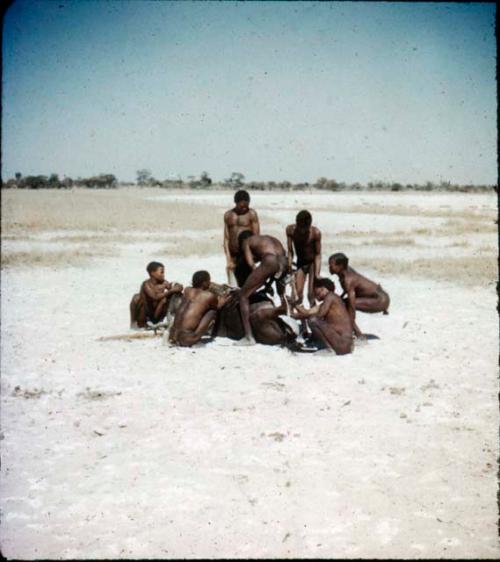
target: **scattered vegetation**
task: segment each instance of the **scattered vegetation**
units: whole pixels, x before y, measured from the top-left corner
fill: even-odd
[[[348,183],[322,177],[313,182],[292,183],[288,181],[267,181],[261,182],[253,181],[245,182],[245,176],[240,172],[232,172],[231,176],[222,182],[214,182],[207,171],[203,171],[198,178],[192,175],[183,180],[180,176],[161,180],[155,178],[149,169],[144,168],[136,171],[136,185],[142,187],[152,187],[176,189],[239,189],[243,187],[253,191],[303,191],[318,190],[334,192],[351,191],[391,191],[395,192],[414,191],[478,192],[489,192],[498,190],[496,185],[453,184],[448,181],[442,181],[438,183],[428,181],[424,184],[389,182],[379,181],[363,184],[359,182]],[[35,189],[64,188],[79,187],[108,189],[132,184],[124,182],[119,182],[113,174],[102,174],[86,178],[79,178],[74,179],[66,176],[60,179],[58,174],[54,173],[49,176],[41,175],[34,175],[23,177],[19,171],[15,176],[2,183],[2,188]]]

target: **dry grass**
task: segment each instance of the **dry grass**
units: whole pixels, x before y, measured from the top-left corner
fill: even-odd
[[[401,206],[374,204],[370,203],[365,205],[357,205],[346,207],[332,207],[331,210],[336,213],[359,214],[389,215],[394,216],[415,216],[429,218],[437,218],[464,219],[470,221],[492,221],[496,216],[496,209],[484,209],[476,211],[470,210],[464,210],[456,211],[449,209],[438,209],[426,210],[416,206]],[[308,209],[311,213],[328,210],[323,207],[309,207]]]
[[[35,266],[44,267],[79,266],[86,265],[96,258],[116,256],[117,254],[116,250],[108,249],[101,247],[98,248],[91,246],[84,248],[77,248],[73,250],[50,251],[46,252],[38,251],[12,251],[2,252],[2,269],[16,267],[31,267]]]
[[[380,238],[372,239],[366,242],[365,241],[365,245],[376,246],[401,247],[399,246],[415,246],[416,242],[413,238],[403,238],[397,237],[391,238],[387,238],[383,237],[385,238]]]
[[[222,216],[225,209],[218,205],[207,205],[146,199],[159,194],[138,190],[97,191],[76,189],[69,191],[31,191],[5,190],[2,194],[2,240],[39,240],[38,235],[48,230],[55,235],[43,241],[70,244],[69,249],[53,251],[8,251],[2,253],[2,267],[40,266],[49,267],[80,266],[100,257],[117,256],[115,245],[142,242],[158,242],[165,245],[163,252],[168,255],[222,255]],[[346,249],[368,246],[421,248],[426,250],[425,238],[446,237],[450,239],[448,247],[468,248],[468,236],[497,233],[497,229],[491,209],[485,208],[480,211],[453,211],[449,209],[422,211],[412,206],[384,205],[370,204],[331,209],[332,213],[357,213],[448,218],[442,225],[389,232],[367,231],[341,231],[335,237],[335,244]],[[403,260],[394,258],[357,260],[353,265],[361,270],[368,268],[390,276],[408,275],[459,283],[470,286],[495,282],[497,278],[496,246],[482,244],[471,257]],[[281,222],[265,215],[266,232],[281,237],[285,234]],[[182,232],[186,233],[182,239],[173,236]],[[190,235],[188,231],[195,231],[201,235]],[[328,211],[328,206],[315,210]],[[64,231],[84,231],[75,233]]]
[[[167,255],[174,256],[183,256],[187,255],[200,256],[219,254],[223,254],[223,242],[222,235],[217,237],[213,236],[205,239],[191,238],[183,238],[181,242],[173,242],[167,243],[166,247],[162,249],[162,252]]]
[[[100,191],[75,189],[68,191],[23,191],[5,190],[2,194],[2,230],[5,236],[21,231],[68,230],[87,230],[104,232],[117,231],[162,231],[166,232],[186,229],[203,230],[218,228],[222,229],[222,214],[225,210],[186,203],[144,199],[142,192],[123,190]]]
[[[496,283],[498,276],[497,260],[494,256],[482,257],[475,256],[466,258],[443,258],[427,259],[421,258],[409,261],[393,259],[375,260],[359,259],[352,266],[357,270],[362,271],[367,268],[388,276],[398,277],[402,275],[421,278],[450,282],[470,287],[477,286],[483,287],[489,284]]]
[[[375,230],[361,231],[341,231],[335,236],[341,238],[353,238],[355,239],[366,238],[368,243],[372,238],[383,239],[395,239],[398,237],[420,236],[435,237],[446,237],[467,236],[473,234],[489,234],[498,232],[498,227],[491,219],[480,221],[476,221],[468,222],[464,220],[450,219],[441,225],[433,228],[425,227],[410,229],[406,231],[380,232]]]

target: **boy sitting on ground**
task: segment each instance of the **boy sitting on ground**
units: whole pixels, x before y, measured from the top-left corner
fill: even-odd
[[[169,342],[184,347],[189,347],[199,342],[203,335],[207,333],[215,321],[217,312],[230,299],[230,294],[226,294],[218,297],[209,289],[211,285],[210,274],[206,271],[198,271],[193,275],[192,282],[192,286],[185,289],[180,307],[175,316],[175,319],[169,335]]]
[[[163,321],[167,315],[168,310],[173,306],[174,295],[180,295],[183,290],[183,286],[178,283],[171,283],[165,280],[165,274],[164,265],[158,262],[153,261],[148,264],[146,269],[150,277],[141,284],[140,292],[134,295],[130,304],[131,328],[145,328],[148,322],[155,325]]]
[[[319,278],[314,280],[314,296],[321,303],[307,310],[301,305],[296,307],[297,312],[291,314],[293,318],[302,319],[307,318],[309,326],[316,341],[322,346],[339,355],[353,353],[353,325],[349,314],[343,301],[335,292],[335,285],[330,279]]]

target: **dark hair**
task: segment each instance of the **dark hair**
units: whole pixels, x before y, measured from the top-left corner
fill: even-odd
[[[251,202],[250,201],[250,196],[246,190],[240,190],[235,193],[234,197],[234,201],[236,204],[241,201]]]
[[[210,281],[210,275],[208,271],[202,270],[194,273],[192,279],[192,286],[195,288],[200,288],[203,283],[207,281]]]
[[[336,265],[340,265],[346,267],[348,266],[348,258],[345,254],[341,253],[334,253],[336,254],[332,254],[329,258],[329,261],[334,260]]]
[[[155,271],[159,269],[160,267],[164,267],[164,265],[162,263],[153,261],[148,264],[146,268],[146,271],[150,274]]]
[[[314,281],[314,288],[319,288],[323,287],[327,289],[332,292],[336,291],[335,290],[335,285],[333,281],[327,278],[316,278]]]
[[[312,223],[312,216],[310,212],[306,210],[301,210],[296,216],[296,224],[300,227],[310,227]]]
[[[243,230],[238,236],[238,240],[240,248],[245,240],[250,237],[254,235],[252,231],[247,230]]]

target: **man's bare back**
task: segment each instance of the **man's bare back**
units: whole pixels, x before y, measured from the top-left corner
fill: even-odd
[[[255,235],[246,239],[243,244],[243,252],[247,262],[251,267],[255,267],[255,262],[260,262],[266,254],[278,257],[284,257],[286,253],[284,248],[280,241],[274,237],[267,235]]]
[[[240,297],[240,306],[245,334],[245,343],[250,344],[255,343],[252,333],[250,321],[249,298],[256,291],[269,279],[275,278],[276,279],[283,277],[288,271],[288,266],[284,247],[279,240],[271,236],[265,235],[252,235],[243,240],[242,245],[243,254],[248,264],[253,270],[245,282],[241,290]],[[278,290],[284,292],[284,286]],[[259,267],[256,266],[256,262],[260,262]]]
[[[222,296],[218,298],[213,292],[208,290],[210,286],[210,276],[206,271],[196,272],[193,276],[193,287],[189,287],[184,290],[184,295],[179,309],[176,314],[174,324],[169,335],[169,342],[184,346],[190,346],[198,342],[207,331],[215,320],[217,310],[225,301],[228,297]]]
[[[195,330],[198,326],[202,317],[207,311],[212,309],[216,310],[217,306],[217,297],[211,291],[189,287],[184,290],[183,302],[176,316],[176,321],[173,325],[180,331],[189,330]]]

